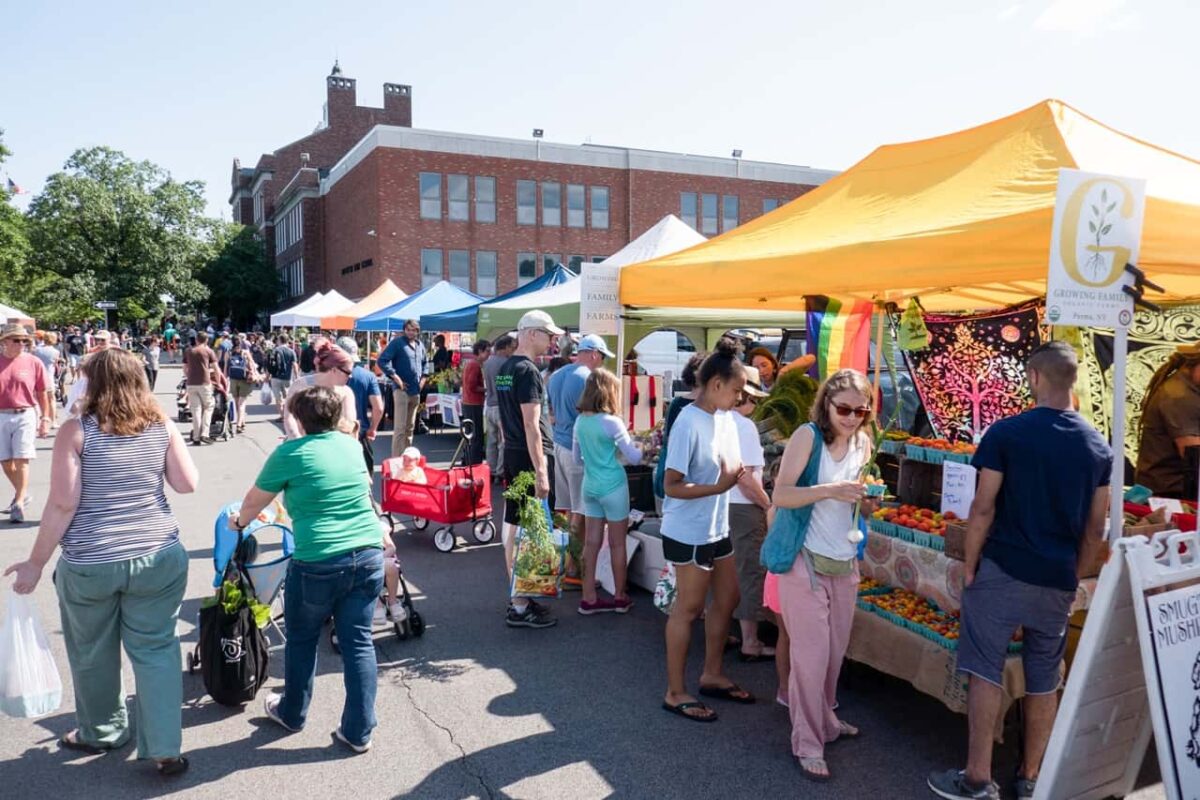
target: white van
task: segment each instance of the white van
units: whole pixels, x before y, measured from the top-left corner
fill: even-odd
[[[662,330],[652,332],[639,341],[632,349],[636,351],[639,373],[662,376],[670,370],[674,379],[678,381],[684,367],[696,351],[695,345],[684,335],[672,330]]]

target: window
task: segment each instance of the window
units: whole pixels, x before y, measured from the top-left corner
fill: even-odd
[[[302,227],[303,223],[302,210],[302,203],[297,203],[281,218],[275,227],[276,246],[275,251],[276,255],[282,254],[287,248],[300,241],[303,236]]]
[[[776,198],[764,198],[762,202],[762,209],[764,214],[771,212],[781,205],[781,201]]]
[[[582,266],[585,261],[584,255],[570,255],[569,257],[567,267],[577,274],[581,274]]]
[[[442,249],[427,249],[421,250],[422,289],[431,286],[443,279]]]
[[[714,194],[701,194],[701,209],[702,211],[700,232],[704,234],[713,234],[717,233],[718,227],[718,195]]]
[[[517,199],[517,224],[522,225],[536,225],[537,218],[536,195],[537,185],[535,181],[518,180],[516,189]]]
[[[492,177],[475,177],[475,222],[492,223],[496,222],[496,179]]]
[[[523,252],[517,254],[517,286],[523,286],[536,278],[536,255],[531,252]]]
[[[264,211],[264,203],[262,191],[258,191],[253,196],[253,207],[254,223],[256,227],[260,227],[263,221]]]
[[[725,232],[737,227],[739,223],[739,198],[735,195],[726,195],[722,197],[722,231]]]
[[[468,175],[447,175],[448,213],[448,218],[453,221],[469,221],[469,190]]]
[[[441,219],[442,213],[441,190],[441,174],[421,172],[419,176],[420,200],[420,218],[425,219]]]
[[[682,221],[687,224],[695,230],[699,230],[698,221],[697,195],[693,192],[681,192],[680,197],[680,214]]]
[[[593,263],[601,263],[605,261],[610,256],[591,256],[593,257],[589,260]]]
[[[485,297],[494,297],[497,293],[497,254],[493,251],[477,251],[476,256],[476,293]]]
[[[567,227],[580,228],[585,227],[585,189],[583,185],[567,184]]]
[[[609,229],[609,187],[591,186],[591,228]]]
[[[448,254],[449,270],[449,281],[453,284],[468,291],[471,290],[470,252],[466,250],[450,250]]]
[[[542,255],[543,267],[543,273],[550,273],[556,266],[562,262],[562,254],[551,254],[547,253]]]
[[[561,191],[561,184],[556,182],[542,182],[542,225],[552,227],[561,227],[561,208],[562,202]]]
[[[299,258],[279,268],[278,273],[281,281],[284,285],[287,297],[294,297],[304,293],[304,284],[303,258]]]

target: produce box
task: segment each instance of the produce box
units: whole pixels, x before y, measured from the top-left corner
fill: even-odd
[[[943,542],[943,550],[947,557],[961,561],[965,560],[965,539],[967,528],[967,520],[954,520],[947,522]]]
[[[925,448],[921,446],[912,444],[906,444],[904,447],[905,454],[907,458],[920,461],[926,461],[925,454]]]

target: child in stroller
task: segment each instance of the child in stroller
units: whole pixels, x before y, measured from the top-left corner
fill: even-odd
[[[236,414],[236,406],[231,400],[227,389],[223,383],[213,383],[214,408],[209,430],[206,435],[211,439],[219,439],[226,441],[235,434]],[[181,423],[192,422],[192,415],[187,389],[187,380],[185,376],[177,386],[177,420]]]

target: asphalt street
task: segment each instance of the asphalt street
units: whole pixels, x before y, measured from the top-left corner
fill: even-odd
[[[834,779],[824,786],[805,781],[791,758],[786,710],[774,704],[775,676],[772,664],[742,664],[730,653],[727,674],[761,699],[755,706],[719,704],[720,720],[711,726],[686,722],[659,709],[664,689],[663,619],[646,592],[635,592],[631,614],[583,617],[575,613],[576,594],[552,604],[561,622],[550,630],[508,629],[503,622],[506,587],[500,543],[476,546],[463,525],[459,548],[447,555],[434,550],[431,532],[397,533],[399,556],[428,628],[423,638],[402,641],[383,627],[375,634],[379,661],[378,726],[370,753],[358,757],[333,739],[343,699],[340,658],[323,642],[310,717],[304,731],[290,735],[264,718],[260,701],[238,710],[217,705],[205,696],[200,676],[184,674],[184,747],[192,769],[179,779],[161,779],[150,764],[137,762],[133,746],[95,758],[59,749],[54,740],[74,726],[72,694],[49,567],[34,596],[55,650],[65,687],[61,711],[37,720],[0,719],[0,798],[136,798],[170,796],[205,798],[573,798],[926,798],[926,774],[964,763],[966,720],[906,685],[864,668],[846,669],[838,713],[864,730],[860,739],[830,746],[827,754]],[[197,605],[211,591],[213,522],[220,506],[241,498],[282,433],[271,410],[254,404],[247,434],[214,446],[190,449],[202,474],[198,493],[170,498],[193,563],[178,627],[186,650],[195,645]],[[48,492],[51,440],[42,440],[33,471],[34,510],[25,526],[0,522],[0,565],[26,558]],[[1014,729],[996,755],[996,777],[1008,784],[1017,763]],[[419,444],[434,463],[450,458],[456,435],[423,436]],[[178,369],[167,365],[159,375],[158,397],[173,416]],[[1152,763],[1144,769],[1139,799],[1163,797]],[[272,658],[270,688],[282,687],[281,650]],[[700,635],[695,636],[691,680],[698,676]],[[134,703],[132,673],[126,663],[126,690]],[[381,457],[391,446],[386,433],[376,444]]]

